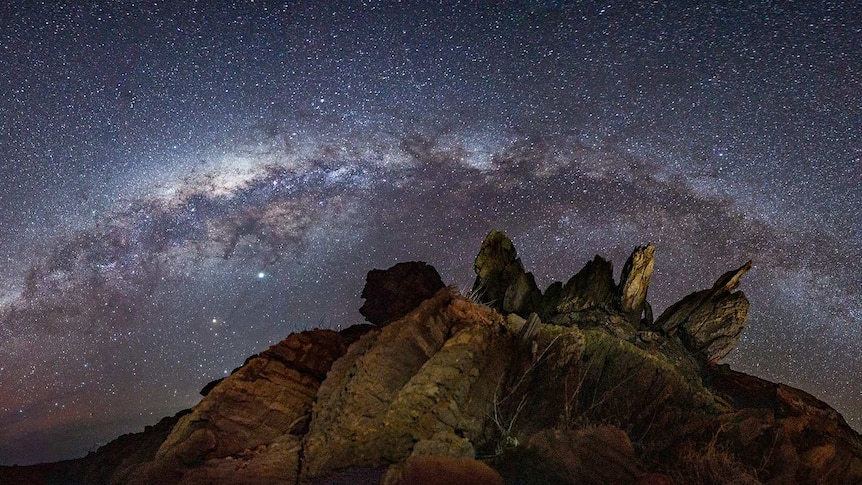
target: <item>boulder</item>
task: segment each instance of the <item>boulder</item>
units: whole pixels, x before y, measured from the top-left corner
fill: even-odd
[[[736,270],[730,271],[722,275],[711,288],[690,294],[664,311],[654,324],[669,336],[677,335],[683,343],[687,347],[707,364],[715,364],[727,355],[734,348],[746,322],[749,303],[743,292],[733,292],[738,286],[742,275],[752,267],[751,260]]]
[[[373,269],[367,274],[366,283],[361,295],[366,300],[359,311],[369,322],[378,326],[383,326],[405,315],[415,308],[423,301],[431,297],[444,287],[441,277],[434,267],[422,262],[403,262],[395,265],[385,270]]]

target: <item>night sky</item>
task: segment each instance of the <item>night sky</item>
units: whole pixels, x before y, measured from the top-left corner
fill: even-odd
[[[200,388],[296,330],[357,324],[365,272],[411,259],[431,262],[447,282],[468,289],[473,281],[472,262],[487,231],[505,230],[541,286],[569,278],[597,253],[616,262],[616,276],[634,246],[651,242],[658,247],[650,299],[656,313],[751,258],[755,265],[740,285],[751,301],[748,329],[727,361],[736,369],[805,389],[838,409],[855,429],[862,429],[862,126],[862,9],[857,2],[735,2],[735,8],[688,2],[524,2],[482,7],[470,2],[306,2],[285,6],[269,2],[149,2],[37,2],[11,0],[0,8],[0,465],[75,457],[198,402]]]

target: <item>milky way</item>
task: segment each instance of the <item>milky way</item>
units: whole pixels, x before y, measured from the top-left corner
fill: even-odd
[[[339,7],[242,3],[218,7],[169,4],[34,6],[22,1],[0,6],[0,111],[0,464],[27,463],[73,457],[197,403],[201,387],[292,332],[315,327],[338,328],[361,322],[359,296],[366,271],[409,259],[433,263],[447,282],[465,288],[472,283],[472,260],[489,229],[505,229],[541,286],[569,277],[597,253],[620,266],[634,246],[651,242],[658,247],[650,300],[657,313],[687,293],[710,286],[721,273],[753,258],[755,266],[740,286],[752,302],[748,329],[727,362],[740,370],[805,389],[839,409],[854,428],[862,428],[862,244],[862,14],[854,2],[782,7],[769,3],[730,8],[707,5],[674,6],[579,2],[533,2],[483,6],[341,2]]]

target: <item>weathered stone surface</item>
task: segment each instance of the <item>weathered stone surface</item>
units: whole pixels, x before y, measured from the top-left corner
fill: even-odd
[[[649,436],[649,448],[656,453],[664,453],[671,444],[683,439],[702,439],[709,433],[711,416],[725,412],[730,407],[712,396],[702,383],[697,365],[693,362],[671,359],[661,353],[649,352],[615,336],[601,328],[584,330],[584,349],[579,360],[585,363],[570,380],[578,383],[576,397],[569,400],[568,422],[615,422],[626,423],[627,431],[635,437]],[[663,431],[651,435],[656,428]]]
[[[620,338],[632,338],[641,327],[639,321],[622,311],[620,301],[620,290],[613,280],[613,268],[611,263],[598,256],[590,261],[564,285],[557,283],[550,285],[544,295],[540,307],[540,317],[548,323],[561,326],[587,328],[601,327],[607,329]]]
[[[561,312],[580,311],[599,306],[609,306],[614,293],[613,267],[612,263],[597,255],[594,259],[590,261],[563,286],[560,301],[556,309]]]
[[[557,313],[556,307],[560,300],[563,288],[563,282],[557,281],[552,283],[547,287],[542,295],[541,303],[537,312],[544,321],[550,321]]]
[[[483,242],[474,264],[474,268],[477,277],[472,290],[479,294],[481,301],[502,312],[509,313],[516,313],[524,317],[538,308],[541,302],[541,294],[531,273],[526,273],[522,263],[511,241],[503,232],[493,231],[488,234]]]
[[[650,244],[646,246],[640,246],[635,249],[623,267],[618,288],[621,309],[632,323],[636,324],[640,322],[645,309],[647,294],[654,265],[654,257],[655,247]]]
[[[395,265],[385,270],[372,270],[368,273],[365,286],[361,295],[366,300],[359,312],[372,324],[383,326],[405,315],[415,308],[423,301],[431,297],[445,286],[435,268],[423,262],[404,262]]]
[[[611,263],[597,255],[593,260],[587,262],[585,266],[562,286],[557,301],[552,303],[553,307],[553,313],[557,314],[576,313],[612,307],[615,291],[615,284],[613,278],[613,267]]]
[[[434,483],[500,483],[500,474],[517,483],[842,483],[862,483],[862,440],[832,408],[798,389],[772,383],[713,364],[735,340],[748,304],[736,289],[749,264],[721,276],[710,289],[694,293],[666,311],[652,327],[640,327],[638,305],[646,312],[647,248],[636,250],[619,286],[613,283],[610,263],[597,258],[565,284],[552,285],[539,304],[541,315],[502,314],[444,288],[386,326],[359,325],[340,331],[314,331],[297,334],[255,357],[222,381],[208,386],[209,394],[188,414],[137,435],[124,436],[84,459],[60,464],[0,469],[1,483],[41,483],[55,479],[78,483],[186,484],[221,483]]]
[[[732,292],[738,287],[741,276],[751,268],[751,261],[736,270],[727,272],[718,279],[712,288],[690,294],[669,308],[656,320],[655,325],[669,335],[678,335],[681,341],[705,362],[709,364],[715,364],[727,355],[734,348],[746,322],[749,303],[743,292]]]
[[[838,412],[809,394],[789,386],[770,382],[732,370],[725,364],[711,370],[709,377],[710,387],[734,405],[739,410],[723,417],[722,433],[727,449],[734,451],[739,460],[748,466],[761,470],[757,477],[762,481],[772,483],[862,483],[862,449],[859,435],[852,430]]]
[[[347,346],[337,331],[316,330],[294,334],[251,359],[240,369],[215,386],[190,414],[182,417],[162,444],[153,461],[124,476],[122,482],[147,483],[161,477],[173,483],[212,483],[214,476],[237,484],[244,475],[257,476],[257,483],[278,483],[292,475],[295,480],[298,467],[300,438],[306,430],[317,389],[334,361],[346,351]],[[245,470],[235,477],[230,470]]]
[[[507,288],[503,300],[503,304],[502,308],[504,313],[515,313],[521,315],[528,315],[538,308],[541,301],[541,294],[536,284],[535,279],[532,273],[520,273],[511,283]]]
[[[351,346],[346,355],[335,364],[319,392],[309,432],[305,438],[303,480],[312,480],[355,466],[367,468],[403,461],[412,454],[415,443],[434,449],[448,449],[450,454],[463,447],[463,439],[473,442],[483,439],[488,402],[502,374],[513,339],[503,331],[502,318],[490,308],[472,303],[444,289],[403,318],[385,327],[378,333],[368,334]]]

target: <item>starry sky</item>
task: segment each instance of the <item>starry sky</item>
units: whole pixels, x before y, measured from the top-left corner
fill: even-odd
[[[489,229],[505,230],[541,286],[570,277],[597,253],[616,262],[616,275],[634,246],[651,242],[658,247],[650,299],[656,314],[689,292],[709,287],[722,272],[755,261],[741,286],[751,301],[748,329],[727,361],[736,369],[805,389],[838,409],[855,429],[862,429],[862,174],[862,9],[857,2],[571,2],[315,2],[40,2],[13,0],[0,4],[0,404],[0,464],[23,464],[81,456],[120,434],[135,431],[198,402],[201,387],[292,332],[316,327],[341,328],[361,322],[359,297],[367,271],[410,259],[433,263],[447,283],[470,288],[473,258]]]

